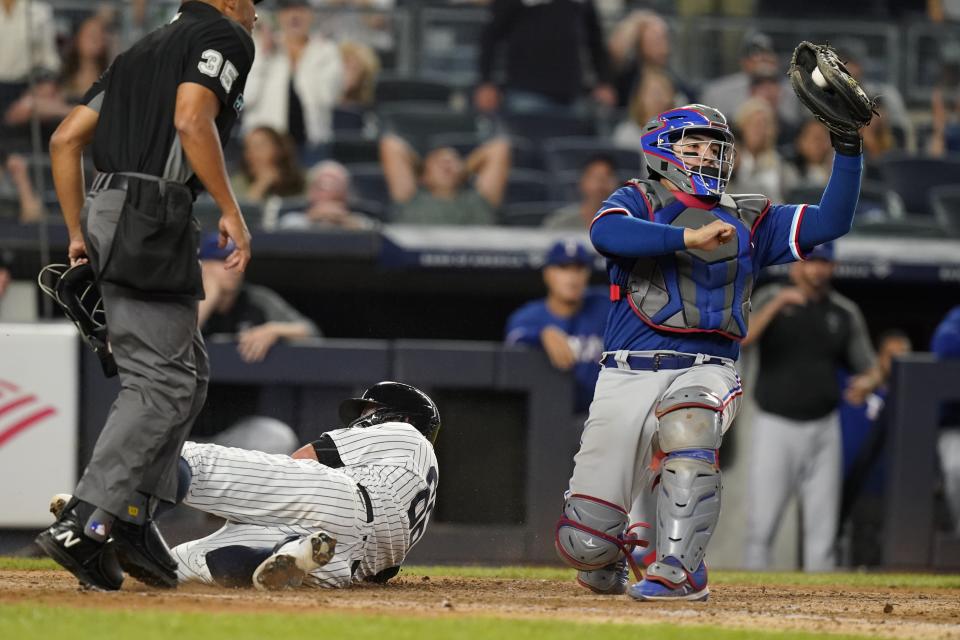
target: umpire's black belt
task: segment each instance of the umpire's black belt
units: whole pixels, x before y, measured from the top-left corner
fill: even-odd
[[[122,172],[120,173],[101,173],[96,176],[91,187],[91,193],[96,193],[110,189],[115,190],[126,190],[132,180],[139,180],[154,181],[160,183],[161,193],[162,193],[165,185],[171,181],[152,175],[133,172]]]
[[[701,364],[718,365],[726,365],[731,364],[730,360],[723,358],[710,356],[670,353],[657,353],[650,355],[640,355],[624,354],[623,358],[618,355],[622,352],[609,352],[604,354],[601,360],[602,367],[649,371],[685,369]]]

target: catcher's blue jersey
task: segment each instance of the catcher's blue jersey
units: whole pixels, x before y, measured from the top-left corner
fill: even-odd
[[[858,197],[862,158],[837,155],[831,181],[819,206],[801,204],[769,205],[749,227],[719,206],[710,211],[736,228],[739,242],[743,248],[737,280],[755,277],[763,267],[802,259],[814,246],[835,238],[849,230]],[[725,333],[686,329],[671,331],[649,326],[625,299],[611,305],[604,340],[605,351],[628,350],[632,351],[671,350],[692,353],[701,353],[734,359],[739,355],[739,342]],[[625,215],[661,228],[671,222],[651,211],[640,189],[629,185],[613,193],[601,206],[591,230],[591,237],[598,250],[608,258],[608,273],[611,284],[622,286],[627,282],[638,258],[615,255],[605,249],[604,234],[614,231],[601,228],[606,217]],[[717,298],[725,295],[708,272],[692,278],[696,285],[696,304],[702,318],[709,318]],[[656,258],[666,281],[666,288],[676,290],[676,282],[670,283],[670,273],[676,273],[676,254],[661,252]],[[643,252],[643,238],[637,238],[638,255],[654,256],[654,252]],[[678,213],[686,207],[681,202]]]

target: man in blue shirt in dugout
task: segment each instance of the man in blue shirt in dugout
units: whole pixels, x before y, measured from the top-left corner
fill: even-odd
[[[547,291],[547,297],[529,302],[510,315],[505,330],[507,344],[525,344],[544,348],[552,364],[558,369],[573,372],[576,384],[574,410],[577,414],[586,412],[592,398],[600,369],[598,363],[603,347],[603,334],[609,308],[607,291],[588,287],[590,275],[595,255],[583,245],[573,240],[555,242],[546,255],[543,276]]]

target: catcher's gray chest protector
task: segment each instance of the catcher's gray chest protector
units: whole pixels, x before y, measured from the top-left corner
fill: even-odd
[[[741,222],[737,227],[738,240],[723,245],[710,252],[697,249],[681,250],[672,255],[637,259],[628,279],[625,294],[633,310],[645,323],[663,330],[718,332],[734,339],[742,339],[747,333],[753,279],[750,236],[753,227],[770,203],[763,195],[725,195],[720,200],[717,206]],[[664,212],[673,213],[677,199],[668,188],[653,180],[633,180],[632,184],[643,193],[651,209],[651,216],[655,222],[694,229],[716,220],[718,216],[711,210],[687,208],[671,219]]]

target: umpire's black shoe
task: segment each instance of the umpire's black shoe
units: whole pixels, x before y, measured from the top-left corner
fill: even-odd
[[[118,520],[113,524],[112,537],[116,545],[120,564],[124,571],[149,586],[172,589],[177,587],[177,570],[178,566],[154,521],[149,519],[145,525],[136,525]]]
[[[124,577],[112,542],[99,542],[86,536],[83,531],[84,525],[72,510],[64,513],[58,521],[38,536],[35,541],[50,557],[77,577],[84,586],[110,591],[120,590]]]

